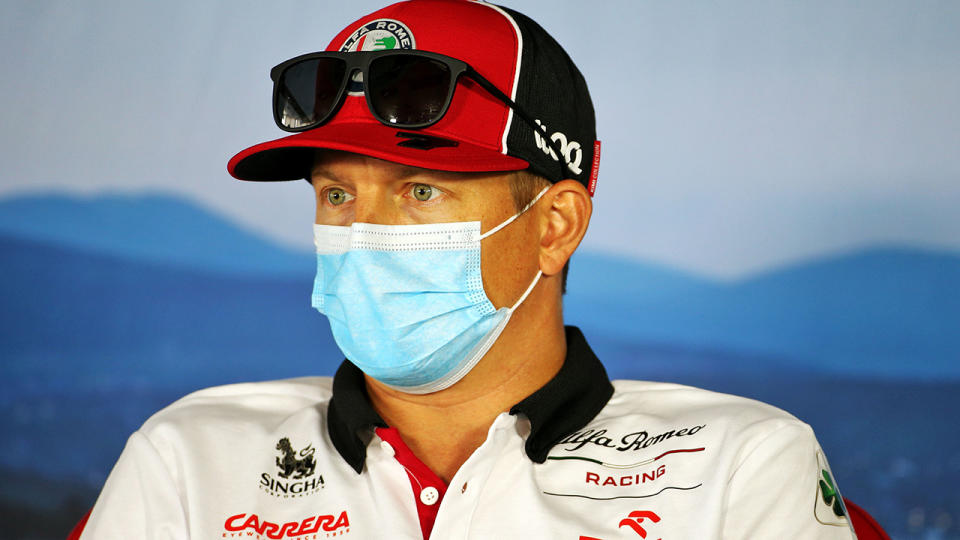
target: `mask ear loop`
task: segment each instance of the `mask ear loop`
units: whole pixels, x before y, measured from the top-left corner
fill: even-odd
[[[549,190],[551,186],[547,186],[540,191],[533,200],[529,202],[526,206],[517,213],[489,231],[480,235],[479,239],[481,240],[497,232],[509,224],[522,215],[540,200],[545,193]],[[542,271],[538,270],[537,274],[524,293],[510,309],[511,313],[519,307],[532,291],[538,282],[542,275]]]
[[[538,269],[537,275],[520,298],[510,309],[511,312],[515,311],[519,307],[532,291],[537,284],[542,275],[542,271]]]
[[[497,226],[480,235],[479,239],[481,240],[497,232],[509,224],[522,215],[534,205],[538,202],[541,197],[552,187],[550,185],[539,192],[535,198],[520,211]]]

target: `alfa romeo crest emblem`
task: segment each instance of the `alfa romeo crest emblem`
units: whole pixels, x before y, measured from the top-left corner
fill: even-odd
[[[407,26],[398,21],[390,19],[378,19],[362,26],[349,36],[340,48],[340,52],[372,51],[400,49],[415,49],[414,37]]]
[[[391,19],[378,19],[364,25],[351,34],[340,48],[340,52],[374,51],[415,49],[415,40],[409,28],[399,21]],[[362,95],[363,91],[362,75],[359,72],[352,74],[348,89],[350,95]]]

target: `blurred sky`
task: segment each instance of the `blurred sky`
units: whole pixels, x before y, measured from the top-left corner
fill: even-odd
[[[626,254],[717,277],[731,278],[811,257],[878,244],[900,244],[960,250],[960,3],[927,1],[681,2],[606,0],[595,2],[520,0],[504,3],[535,18],[565,46],[586,76],[598,111],[598,133],[604,145],[593,221],[585,247]],[[25,0],[0,3],[0,99],[3,103],[0,136],[0,197],[38,191],[105,192],[175,192],[196,200],[260,233],[301,249],[311,249],[312,195],[306,183],[262,184],[232,181],[225,170],[228,157],[249,145],[282,135],[271,118],[269,67],[297,54],[322,49],[340,28],[384,3],[368,1],[84,1]]]

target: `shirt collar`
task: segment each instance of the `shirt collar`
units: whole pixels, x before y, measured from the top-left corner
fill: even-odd
[[[549,450],[566,436],[582,428],[600,412],[613,394],[613,388],[602,365],[587,343],[581,331],[573,326],[566,326],[567,353],[563,365],[558,373],[541,388],[511,408],[510,415],[524,414],[531,422],[531,431],[525,443],[525,453],[534,462],[543,463]],[[359,473],[363,470],[366,454],[366,444],[359,434],[377,427],[388,427],[373,408],[368,397],[363,373],[346,359],[336,372],[333,382],[333,393],[328,411],[327,426],[333,445],[347,463]]]

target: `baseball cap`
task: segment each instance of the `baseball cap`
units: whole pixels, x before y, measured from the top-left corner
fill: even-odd
[[[344,28],[324,50],[340,52],[413,49],[443,54],[466,62],[535,119],[536,128],[516,115],[513,109],[468,78],[459,78],[447,113],[435,124],[419,130],[400,129],[380,123],[370,112],[362,92],[353,87],[334,116],[319,127],[247,148],[229,160],[228,172],[237,179],[259,181],[309,179],[315,148],[348,151],[411,166],[438,170],[464,172],[529,170],[554,182],[569,178],[579,181],[594,194],[599,162],[600,144],[596,139],[594,110],[585,79],[561,46],[532,19],[511,9],[476,0],[406,0],[371,13]]]

